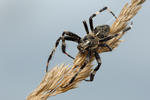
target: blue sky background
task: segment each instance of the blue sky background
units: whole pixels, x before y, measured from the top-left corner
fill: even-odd
[[[39,84],[43,77],[45,73],[45,68],[46,62],[50,52],[53,47],[56,40],[61,34],[65,30],[69,30],[76,33],[81,36],[85,36],[85,32],[82,24],[82,20],[88,20],[89,16],[101,8],[105,6],[110,7],[115,14],[118,15],[123,6],[126,2],[131,0],[0,0],[0,80],[0,96],[1,100],[25,100],[26,96],[34,90]],[[103,63],[100,70],[97,72],[96,77],[94,82],[90,83],[82,82],[78,88],[56,96],[49,98],[49,100],[89,100],[93,99],[108,100],[149,100],[150,98],[150,54],[150,41],[149,20],[150,16],[149,9],[150,2],[147,0],[143,7],[137,15],[133,20],[134,24],[133,29],[126,34],[123,38],[126,42],[121,43],[119,47],[112,52],[108,53],[101,54],[101,56]],[[68,62],[72,63],[73,61],[61,53],[60,47],[58,47],[57,51],[54,58],[50,64],[51,68],[55,66],[56,64],[60,64],[64,62]],[[95,25],[102,24],[113,24],[114,19],[109,13],[105,12],[103,14],[98,16],[94,20]],[[68,42],[68,52],[75,56],[77,52],[75,43]],[[97,64],[94,62],[95,66]]]

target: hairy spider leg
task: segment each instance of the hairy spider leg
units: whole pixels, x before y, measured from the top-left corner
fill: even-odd
[[[46,70],[47,73],[48,69],[49,62],[51,59],[54,53],[55,52],[58,45],[61,39],[61,37],[59,37],[56,41],[55,46],[49,56],[47,61]]]
[[[132,28],[133,22],[131,22],[129,26],[123,30],[123,34],[124,33],[128,31]]]
[[[110,50],[108,51],[112,51],[112,49],[108,44],[104,43],[105,44],[99,44],[99,47],[106,47]]]
[[[86,33],[89,34],[89,31],[88,26],[85,20],[84,19],[83,23]]]
[[[80,39],[73,37],[68,36],[64,36],[65,41],[66,40],[75,42],[80,43],[82,41]]]
[[[120,34],[114,34],[112,35],[111,35],[107,37],[100,39],[99,42],[104,42],[112,39],[118,36]]]
[[[117,18],[113,12],[107,7],[105,7],[103,8],[90,16],[89,21],[91,31],[95,30],[94,29],[93,22],[93,18],[97,16],[95,15],[97,15],[102,12],[106,10],[110,12],[114,17],[116,20]]]
[[[66,52],[66,45],[65,40],[70,40],[71,41],[78,42],[79,43],[81,39],[79,36],[74,33],[68,31],[64,31],[62,35],[62,52],[68,56],[69,57],[73,59],[76,59],[70,55]],[[65,35],[68,35],[70,37],[65,37]]]
[[[46,68],[46,73],[48,70],[48,66],[51,59],[54,53],[55,52],[58,45],[60,41],[61,39],[62,41],[62,52],[71,58],[73,59],[75,58],[71,56],[67,53],[66,52],[66,47],[65,40],[73,41],[76,42],[80,42],[80,40],[81,38],[77,35],[71,32],[63,32],[62,35],[62,37],[59,37],[56,41],[55,46],[50,54],[50,56],[48,58]],[[69,36],[64,36],[64,35],[68,35]]]
[[[61,88],[66,88],[67,87],[71,84],[73,83],[73,82],[81,71],[83,70],[89,61],[91,56],[91,52],[89,51],[87,56],[86,57],[84,64],[80,67],[79,71],[75,74],[69,82],[68,84]]]
[[[118,36],[120,34],[113,34],[115,35],[111,35],[107,37],[100,40],[99,41],[100,45],[99,43],[99,47],[106,47],[110,50],[108,51],[112,51],[112,49],[108,44],[104,43],[101,43],[109,40],[110,40]]]
[[[102,63],[101,64],[101,59],[98,53],[95,51],[95,54],[94,52],[96,60],[98,64],[97,66],[93,71],[90,76],[90,79],[89,80],[85,80],[85,81],[89,81],[89,82],[93,81],[96,73],[99,69]],[[117,34],[113,35],[112,35],[100,40],[100,43],[106,41],[107,41],[119,35]],[[103,43],[98,45],[100,47],[106,47],[110,50],[108,51],[112,51],[112,48],[108,45],[106,43]]]
[[[90,76],[90,79],[88,80],[85,79],[85,81],[93,81],[96,73],[99,69],[101,65],[102,64],[101,59],[98,53],[95,51],[94,55],[98,64],[93,71]]]
[[[62,40],[62,52],[68,56],[69,57],[73,59],[76,59],[70,55],[66,52],[66,45],[65,40],[71,41],[75,42],[80,43],[80,39],[73,37],[68,36],[64,36]]]

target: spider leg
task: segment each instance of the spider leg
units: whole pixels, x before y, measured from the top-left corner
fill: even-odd
[[[57,47],[61,39],[61,37],[59,37],[56,41],[55,46],[49,56],[47,62],[46,69],[46,73],[48,70],[48,66],[49,62],[51,59],[53,55],[56,50]]]
[[[87,81],[93,81],[94,79],[94,77],[96,73],[99,69],[102,63],[101,64],[101,59],[98,53],[95,51],[94,55],[98,64],[91,74],[90,77],[90,79],[88,80],[84,80]]]
[[[119,35],[120,34],[113,34],[115,35],[111,35],[107,37],[100,40],[99,41],[100,44],[98,45],[101,47],[106,47],[110,50],[108,51],[112,51],[112,49],[109,45],[105,43],[100,43],[103,42],[110,40],[115,37]]]
[[[99,42],[104,42],[112,39],[118,36],[120,34],[113,34],[115,35],[111,35],[102,39],[99,40]]]
[[[104,43],[105,44],[99,44],[100,47],[106,47],[110,50],[108,51],[112,51],[112,49],[108,44]]]
[[[64,36],[65,41],[66,40],[75,42],[80,43],[81,41],[82,40],[72,37],[68,36]]]
[[[83,23],[86,33],[89,34],[89,30],[86,22],[84,19]]]
[[[75,58],[73,57],[66,52],[66,45],[65,40],[68,40],[73,41],[79,43],[81,39],[79,36],[74,33],[68,31],[64,31],[62,35],[62,52],[69,57],[73,59]],[[66,35],[68,36],[65,36]]]
[[[123,30],[123,34],[124,33],[128,31],[132,28],[133,22],[131,22],[131,23],[128,27]]]
[[[68,84],[61,88],[66,88],[67,87],[71,84],[73,83],[73,82],[81,71],[83,70],[89,61],[91,56],[91,52],[88,52],[88,56],[87,54],[84,64],[80,67],[79,71],[75,74],[69,82]]]
[[[114,17],[116,20],[117,18],[113,12],[107,7],[105,7],[101,9],[95,13],[90,16],[89,21],[91,31],[95,30],[94,29],[93,22],[93,18],[97,16],[95,15],[97,15],[102,12],[106,10],[110,12]]]
[[[61,39],[62,40],[62,50],[64,54],[65,54],[71,58],[74,59],[75,58],[69,55],[68,53],[66,53],[66,49],[65,48],[66,48],[66,45],[65,45],[65,40],[74,41],[74,42],[78,42],[79,43],[81,38],[79,36],[73,33],[70,32],[64,32],[62,33],[62,37],[59,37],[56,42],[55,44],[55,46],[50,54],[50,56],[48,57],[47,64],[46,64],[46,73],[48,71],[48,66],[50,61],[55,51],[56,51],[56,49]],[[65,34],[68,35],[68,36],[64,36]],[[71,36],[69,37],[69,36]]]
[[[66,35],[71,36],[69,37],[74,37],[79,40],[82,38],[76,34],[69,31],[65,31],[62,33],[62,37]]]

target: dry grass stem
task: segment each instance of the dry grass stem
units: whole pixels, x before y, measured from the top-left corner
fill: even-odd
[[[48,72],[47,72],[39,86],[27,97],[27,100],[45,100],[49,97],[52,96],[68,91],[68,90],[76,88],[80,82],[89,76],[92,70],[92,62],[94,59],[94,57],[92,57],[90,61],[86,66],[79,74],[75,80],[72,84],[65,88],[61,88],[64,86],[69,83],[69,82],[71,79],[79,69],[84,62],[86,55],[87,54],[82,54],[78,53],[76,57],[72,66],[67,65],[63,64],[55,67]],[[119,45],[121,41],[120,39],[125,33],[121,31],[126,28],[128,24],[128,23],[137,13],[140,10],[141,6],[145,1],[146,0],[131,0],[131,3],[129,4],[125,4],[118,17],[112,25],[110,34],[112,34],[121,33],[117,37],[113,39],[108,41],[107,44],[114,49],[115,48]],[[100,48],[99,51],[99,53],[107,52],[109,50],[106,48]],[[76,67],[77,66],[79,67]]]

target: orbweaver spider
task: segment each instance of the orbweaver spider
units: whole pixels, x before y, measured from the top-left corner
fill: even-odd
[[[62,52],[69,57],[73,59],[75,58],[73,57],[66,52],[66,46],[65,42],[66,40],[71,41],[78,43],[78,45],[77,47],[80,53],[83,53],[88,52],[86,56],[86,58],[83,65],[81,66],[79,70],[70,81],[65,87],[66,87],[72,83],[80,72],[81,72],[84,67],[85,69],[85,67],[89,61],[91,56],[94,55],[95,58],[98,64],[91,74],[89,80],[84,80],[87,81],[93,81],[96,73],[99,69],[101,65],[101,59],[97,51],[101,47],[106,47],[110,50],[108,51],[112,51],[112,49],[108,44],[107,46],[106,41],[110,40],[115,37],[119,35],[117,34],[109,35],[110,30],[110,26],[108,25],[99,25],[94,28],[93,23],[93,18],[100,13],[106,10],[110,12],[116,20],[117,18],[113,12],[109,9],[107,8],[109,7],[105,7],[103,8],[97,12],[91,15],[89,19],[89,23],[91,31],[90,33],[86,22],[87,21],[83,21],[83,23],[85,30],[87,34],[82,38],[76,34],[69,31],[65,31],[63,32],[61,37],[58,38],[55,44],[55,46],[50,55],[48,59],[46,69],[46,73],[48,70],[48,66],[49,62],[51,59],[61,39],[62,41]],[[131,26],[121,31],[125,32],[131,29]]]

